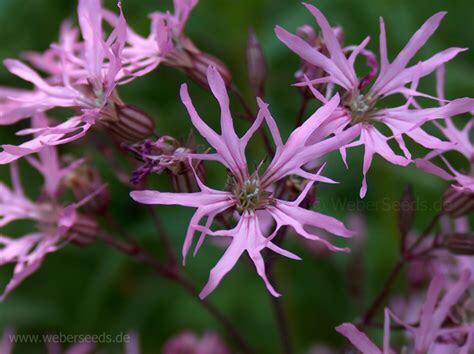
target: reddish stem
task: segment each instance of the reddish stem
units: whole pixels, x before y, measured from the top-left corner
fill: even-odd
[[[223,313],[213,304],[207,300],[199,298],[199,292],[193,284],[176,268],[165,267],[160,261],[137,245],[118,240],[107,234],[102,235],[103,241],[113,249],[124,255],[125,255],[139,263],[149,266],[161,277],[166,279],[178,285],[202,305],[215,319],[221,323],[228,333],[239,347],[243,353],[252,354],[256,354],[256,352],[246,341],[241,335],[237,329]]]

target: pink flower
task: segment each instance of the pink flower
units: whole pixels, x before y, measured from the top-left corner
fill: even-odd
[[[451,144],[450,146],[433,150],[422,159],[417,159],[416,162],[417,167],[427,172],[438,176],[443,179],[454,182],[453,188],[461,192],[466,193],[472,196],[474,192],[474,178],[473,174],[474,170],[472,166],[474,162],[474,147],[471,140],[472,130],[474,123],[473,117],[460,129],[458,128],[451,117],[447,117],[444,121],[444,124],[435,122],[436,127],[439,129]],[[465,173],[457,171],[442,155],[449,150],[453,150],[458,152],[468,161],[470,170]],[[437,92],[442,103],[444,100],[444,67],[440,67],[437,72]],[[447,167],[447,172],[430,161],[437,156],[441,156],[441,158]],[[471,202],[465,202],[466,205]]]
[[[12,336],[16,335],[15,334],[15,332],[13,329],[7,328],[0,339],[0,352],[6,354],[12,354],[13,350],[13,345]]]
[[[438,27],[445,13],[439,13],[430,18],[416,33],[392,63],[388,61],[384,21],[380,20],[381,33],[380,38],[380,72],[374,84],[367,90],[370,77],[359,79],[353,67],[358,54],[363,54],[370,39],[368,36],[359,46],[342,48],[333,30],[322,13],[314,6],[306,4],[307,9],[313,14],[321,29],[328,55],[324,54],[301,38],[288,32],[280,27],[276,28],[277,37],[305,61],[323,70],[328,75],[311,81],[307,80],[303,85],[308,86],[319,100],[325,102],[326,98],[311,86],[318,84],[328,84],[328,89],[335,85],[342,90],[342,104],[334,113],[327,130],[339,131],[350,125],[359,125],[362,132],[358,141],[347,146],[351,147],[361,145],[365,147],[363,170],[364,177],[360,194],[363,198],[367,192],[366,175],[372,162],[373,155],[378,154],[391,163],[404,166],[410,163],[411,155],[404,143],[403,135],[407,135],[420,144],[430,149],[444,148],[450,145],[425,132],[421,127],[425,123],[432,120],[448,117],[472,110],[474,100],[465,98],[452,101],[442,107],[423,109],[416,103],[415,96],[432,97],[417,91],[418,80],[453,58],[466,49],[458,48],[450,48],[414,66],[407,65]],[[384,98],[395,94],[403,94],[407,99],[406,104],[393,108],[378,108],[377,103]],[[386,142],[391,138],[395,139],[405,156],[398,156]],[[384,124],[392,131],[393,136],[389,137],[382,134],[374,123]],[[369,60],[369,65],[374,66],[373,60]],[[411,88],[405,87],[411,83]],[[411,109],[412,104],[416,109]],[[345,151],[343,157],[345,161]]]
[[[353,234],[340,222],[328,216],[304,209],[299,206],[315,181],[332,182],[318,173],[312,174],[303,170],[303,166],[315,158],[321,157],[347,143],[358,134],[357,127],[349,129],[334,137],[326,139],[312,145],[306,145],[310,135],[326,121],[340,102],[337,96],[326,105],[313,114],[310,119],[292,133],[287,142],[283,143],[277,127],[265,103],[258,99],[260,110],[254,123],[243,137],[238,137],[235,131],[229,107],[229,99],[223,79],[215,68],[209,67],[207,76],[210,87],[220,106],[221,112],[221,134],[216,133],[201,118],[196,111],[189,96],[187,86],[183,85],[181,89],[181,97],[195,127],[217,152],[210,154],[191,154],[190,158],[216,161],[225,166],[230,173],[228,190],[220,191],[207,187],[197,178],[201,192],[191,193],[164,193],[156,191],[136,191],[131,193],[131,197],[140,203],[149,204],[179,205],[196,208],[196,212],[192,218],[184,241],[183,256],[185,258],[191,246],[196,230],[202,231],[196,250],[200,247],[206,235],[227,237],[232,240],[223,256],[211,271],[209,281],[199,296],[203,298],[215,289],[222,279],[233,267],[244,252],[248,253],[269,291],[275,296],[280,296],[269,282],[265,273],[265,264],[260,251],[266,248],[292,259],[300,258],[278,246],[271,241],[282,226],[290,226],[302,237],[321,242],[334,251],[347,251],[347,249],[337,247],[314,233],[307,232],[305,227],[313,226],[347,238]],[[245,154],[246,145],[265,118],[268,124],[277,148],[274,156],[265,173],[250,172]],[[294,201],[280,200],[272,191],[272,184],[290,175],[296,175],[310,180],[301,195]],[[216,215],[229,209],[234,210],[240,214],[240,218],[234,229],[213,231],[209,229]],[[277,224],[272,236],[267,237],[262,234],[257,211],[270,215]],[[198,222],[207,217],[206,226],[200,226]]]
[[[24,193],[16,165],[11,165],[13,190],[0,182],[0,228],[5,226],[16,220],[32,220],[38,224],[37,230],[33,232],[18,238],[11,238],[0,234],[0,265],[15,263],[13,275],[0,298],[0,302],[26,278],[36,271],[41,265],[46,255],[59,249],[65,241],[74,239],[81,231],[74,227],[84,219],[76,210],[94,197],[95,193],[77,203],[64,206],[60,205],[57,200],[61,178],[77,166],[79,162],[73,163],[64,169],[59,166],[57,154],[53,147],[48,147],[42,150],[39,159],[29,158],[30,163],[44,176],[44,196],[36,202],[31,201]]]
[[[202,338],[198,338],[193,332],[184,332],[168,340],[165,344],[162,351],[163,354],[178,354],[182,353],[193,354],[230,354],[230,351],[222,340],[217,334],[210,332],[204,334]]]
[[[84,136],[90,128],[96,124],[102,125],[121,138],[139,139],[148,136],[153,128],[153,122],[140,110],[123,104],[114,90],[119,83],[122,70],[121,54],[125,43],[126,33],[126,24],[122,12],[113,31],[107,39],[103,38],[102,25],[102,11],[100,0],[79,0],[78,15],[84,42],[79,45],[74,40],[75,36],[71,29],[63,29],[62,42],[52,49],[60,58],[60,64],[55,62],[49,66],[52,77],[45,79],[29,67],[18,60],[8,59],[4,62],[9,71],[34,85],[36,90],[31,94],[10,95],[9,100],[10,108],[3,118],[10,122],[29,116],[38,111],[42,112],[55,107],[73,107],[81,113],[57,125],[23,130],[16,134],[20,135],[36,134],[34,138],[18,146],[3,146],[4,151],[0,153],[0,164],[9,163],[23,156],[41,151],[44,147],[68,143]],[[34,63],[41,67],[49,65],[37,58]]]
[[[413,352],[419,354],[423,353],[442,352],[445,343],[440,346],[437,341],[440,337],[444,337],[455,334],[461,334],[467,336],[462,344],[450,343],[451,353],[467,354],[473,348],[474,332],[474,325],[470,324],[463,324],[459,326],[444,328],[442,327],[449,315],[452,309],[458,302],[470,284],[471,272],[466,270],[462,272],[458,281],[453,285],[448,286],[445,277],[441,275],[435,276],[431,283],[427,293],[426,299],[421,308],[418,327],[414,327],[401,320],[388,309],[385,310],[384,331],[384,339],[383,350],[381,350],[363,333],[356,328],[353,324],[346,323],[339,326],[335,329],[343,335],[359,350],[365,354],[373,354],[382,353],[387,354],[392,353],[389,343],[390,339],[390,316],[399,324],[406,328],[408,332],[412,334],[414,338],[414,347]],[[446,292],[443,297],[440,296],[444,288]]]
[[[345,323],[337,327],[336,326],[336,331],[343,335],[351,342],[353,346],[364,354],[391,354],[393,353],[390,347],[390,315],[388,310],[386,308],[384,319],[384,329],[383,348],[382,350],[369,339],[366,334],[360,331],[357,327],[350,323]]]
[[[216,66],[229,88],[231,81],[231,75],[225,64],[217,58],[207,53],[201,51],[185,33],[184,28],[192,11],[197,4],[199,0],[174,0],[174,13],[155,12],[150,14],[151,22],[151,28],[149,36],[145,38],[134,32],[131,28],[127,28],[127,45],[123,52],[125,71],[132,77],[143,76],[150,72],[162,63],[182,71],[201,86],[207,88],[206,71],[209,65]],[[118,16],[105,10],[105,19],[115,26]]]
[[[171,52],[175,50],[176,44],[180,42],[184,36],[184,28],[191,12],[198,2],[198,0],[173,0],[175,13],[169,13],[155,12],[150,14],[151,22],[150,32],[149,36],[145,38],[137,34],[129,26],[127,29],[126,40],[128,44],[123,51],[124,62],[127,72],[134,76],[143,76],[156,68],[161,63],[168,59]],[[118,17],[112,12],[104,10],[104,18],[115,26],[118,21]]]

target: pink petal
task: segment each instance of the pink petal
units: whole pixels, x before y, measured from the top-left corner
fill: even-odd
[[[382,354],[382,351],[362,332],[357,329],[353,324],[349,323],[345,323],[335,328],[337,329],[335,330],[344,336],[359,350],[364,354]]]

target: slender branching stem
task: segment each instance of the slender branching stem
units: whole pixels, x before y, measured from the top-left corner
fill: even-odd
[[[179,268],[170,267],[163,264],[156,258],[152,255],[136,244],[133,244],[126,241],[119,240],[108,234],[103,234],[102,239],[109,247],[141,264],[151,267],[159,277],[169,280],[179,286],[191,296],[212,316],[222,325],[243,353],[250,354],[256,354],[256,352],[247,342],[242,336],[239,331],[223,313],[213,304],[207,300],[199,298],[199,292],[193,284],[180,272]]]

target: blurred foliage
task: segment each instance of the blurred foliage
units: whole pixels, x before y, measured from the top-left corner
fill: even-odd
[[[144,354],[158,353],[165,339],[185,329],[198,331],[213,330],[225,335],[217,323],[193,300],[171,283],[155,278],[151,271],[98,244],[87,248],[68,247],[48,257],[40,270],[17,289],[0,307],[0,327],[15,326],[22,333],[118,333],[132,329],[140,333]],[[266,99],[284,134],[289,133],[300,104],[300,96],[290,85],[299,61],[273,34],[274,25],[279,24],[292,31],[305,22],[314,25],[314,21],[297,0],[202,0],[188,23],[187,32],[200,48],[222,58],[232,70],[234,78],[250,102],[251,96],[246,78],[244,52],[248,27],[254,27],[266,52],[269,65],[268,95]],[[406,184],[413,183],[417,200],[424,203],[417,211],[416,227],[423,228],[434,213],[445,184],[410,167],[402,169],[390,165],[377,157],[369,176],[369,193],[363,202],[358,199],[361,177],[361,150],[349,152],[350,170],[345,170],[338,155],[330,157],[326,175],[342,183],[318,187],[319,211],[347,220],[349,213],[357,211],[365,216],[368,226],[364,254],[364,276],[360,280],[364,289],[364,304],[368,304],[379,290],[386,275],[397,257],[397,240],[396,211],[392,204],[399,199]],[[315,258],[290,237],[288,247],[304,256],[303,263],[282,259],[278,263],[279,285],[298,352],[303,353],[315,342],[341,346],[343,341],[333,328],[342,322],[355,320],[362,310],[350,297],[348,283],[348,255]],[[472,23],[473,3],[469,0],[442,1],[382,0],[321,0],[314,3],[322,9],[332,24],[344,25],[346,43],[359,43],[367,34],[372,37],[371,49],[378,51],[378,16],[384,16],[387,25],[389,50],[393,57],[425,19],[440,10],[448,10],[449,14],[438,31],[420,53],[420,59],[450,46],[474,47],[474,34],[468,27]],[[249,341],[256,345],[260,353],[277,353],[279,343],[268,296],[262,282],[245,262],[241,262],[210,297],[237,325]],[[43,50],[56,39],[61,20],[75,16],[76,1],[52,0],[0,0],[0,58],[17,57],[25,50]],[[185,139],[191,126],[178,97],[179,85],[187,80],[183,75],[168,68],[162,68],[120,90],[125,101],[143,108],[154,115],[159,133]],[[111,213],[152,252],[160,253],[157,234],[145,209],[133,203],[128,196],[128,190],[119,183],[104,159],[91,149],[83,149],[84,153],[98,164],[112,191]],[[447,98],[474,94],[474,52],[460,54],[447,68]],[[148,12],[169,8],[171,1],[140,0],[136,1],[124,0],[124,6],[128,23],[143,35],[149,32]],[[210,267],[215,263],[222,251],[209,244],[184,269],[199,287],[206,281]],[[159,208],[173,237],[175,250],[179,251],[191,212],[184,207]],[[204,118],[215,124],[218,112],[211,95],[192,84],[191,94]],[[30,173],[22,162],[22,172],[33,197],[40,179]],[[0,85],[27,86],[0,67]],[[13,127],[2,127],[0,135],[2,142],[13,142]],[[42,353],[40,347],[23,345],[15,353]],[[261,157],[260,145],[249,152],[256,161]],[[11,268],[0,271],[1,285],[6,281]],[[8,180],[8,169],[4,166],[0,171],[2,180]],[[77,153],[77,146],[69,146],[60,150]],[[432,93],[434,81],[427,80],[426,85]],[[113,9],[114,1],[106,1],[108,7]],[[210,179],[222,184],[215,175]]]

